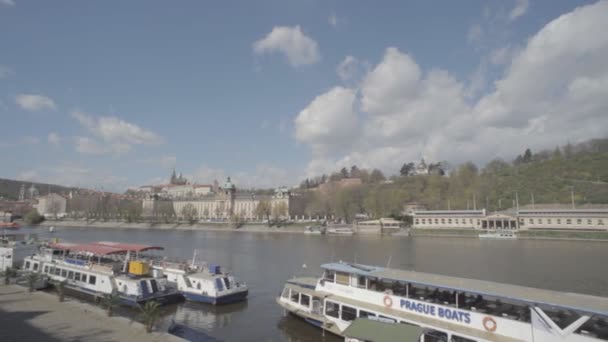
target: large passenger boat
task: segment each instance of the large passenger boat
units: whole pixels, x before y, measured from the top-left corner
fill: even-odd
[[[437,341],[447,342],[496,341],[504,342],[519,341],[549,342],[558,341],[608,341],[608,298],[570,293],[566,293],[478,280],[340,262],[321,265],[324,272],[321,278],[296,278],[287,281],[281,295],[277,301],[285,310],[324,330],[342,336],[351,323],[359,318],[374,319],[382,322],[415,325],[423,328],[422,342]]]
[[[122,304],[133,306],[153,300],[161,304],[173,303],[181,299],[179,292],[171,288],[165,278],[155,277],[151,274],[149,263],[138,259],[139,253],[154,250],[163,250],[160,246],[106,242],[97,242],[84,244],[64,243],[53,243],[41,248],[39,253],[25,258],[23,269],[46,275],[53,281],[66,282],[66,288],[96,299],[106,294],[117,293]]]

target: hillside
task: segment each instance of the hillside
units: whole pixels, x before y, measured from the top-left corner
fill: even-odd
[[[41,194],[46,194],[50,191],[51,192],[67,192],[76,188],[66,187],[58,185],[42,183],[20,181],[0,178],[0,198],[11,200],[16,200],[19,198],[19,194],[22,184],[24,184],[27,190],[32,184],[36,187]]]
[[[520,206],[533,203],[571,203],[571,192],[577,205],[599,203],[608,203],[608,139],[598,139],[576,145],[567,145],[552,151],[542,151],[535,153],[528,150],[511,162],[498,159],[491,161],[481,169],[472,163],[466,163],[453,169],[449,176],[432,175],[420,176],[390,176],[392,182],[368,181],[356,188],[341,189],[331,193],[321,193],[317,191],[307,191],[304,197],[308,203],[302,206],[306,215],[319,215],[332,214],[351,220],[357,212],[368,213],[374,217],[389,216],[398,216],[405,202],[419,202],[425,204],[431,209],[458,209],[486,208],[490,211],[502,210],[513,207],[517,197]]]

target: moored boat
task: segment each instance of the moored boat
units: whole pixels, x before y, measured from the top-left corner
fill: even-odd
[[[329,235],[352,235],[354,234],[354,230],[348,226],[341,226],[335,225],[337,226],[331,226],[327,227],[326,232]]]
[[[608,340],[608,298],[561,292],[469,279],[340,262],[321,265],[325,272],[321,278],[295,278],[287,281],[277,303],[287,311],[324,330],[345,337],[345,330],[357,319],[364,318],[413,325],[423,328],[422,341],[533,341],[537,342],[568,341],[578,342]]]
[[[232,303],[242,301],[246,299],[248,294],[248,288],[246,284],[237,280],[233,275],[227,272],[223,271],[219,265],[214,265],[196,261],[196,250],[193,256],[192,262],[188,263],[184,262],[177,262],[163,261],[155,263],[152,265],[155,274],[166,278],[187,300],[198,302],[207,303],[215,305]]]
[[[20,225],[16,222],[0,222],[0,229],[19,229],[20,227]]]
[[[52,243],[40,249],[39,253],[25,258],[23,268],[28,271],[41,274],[49,277],[51,281],[64,282],[67,289],[97,299],[108,294],[117,293],[120,299],[121,304],[136,306],[152,300],[162,304],[174,303],[181,299],[179,292],[169,287],[166,279],[152,276],[149,264],[145,261],[137,259],[139,253],[151,250],[162,250],[162,247],[145,245],[107,242],[98,242],[85,244],[61,243]]]

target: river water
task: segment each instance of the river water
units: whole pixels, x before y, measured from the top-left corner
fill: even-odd
[[[507,283],[563,291],[575,292],[608,297],[608,243],[600,242],[536,240],[495,241],[470,238],[428,237],[344,236],[318,236],[284,233],[255,233],[227,231],[181,231],[78,228],[56,228],[52,235],[44,228],[22,228],[23,233],[36,232],[40,238],[56,237],[65,242],[117,241],[165,246],[165,255],[186,259],[191,258],[193,249],[198,249],[199,260],[216,263],[233,272],[240,281],[245,281],[250,289],[248,302],[218,307],[194,303],[183,303],[163,308],[163,320],[159,326],[167,327],[172,319],[222,341],[342,341],[334,336],[321,337],[321,331],[294,317],[286,316],[274,300],[279,295],[286,280],[296,275],[320,275],[319,264],[342,260],[384,266],[390,261],[390,267]]]

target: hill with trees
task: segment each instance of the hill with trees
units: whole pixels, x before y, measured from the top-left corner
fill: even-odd
[[[454,168],[448,174],[443,176],[439,173],[419,176],[410,176],[408,171],[412,166],[405,163],[399,175],[390,176],[390,181],[385,181],[384,175],[372,178],[370,174],[375,173],[352,166],[350,171],[344,169],[329,176],[324,175],[303,181],[301,185],[302,214],[317,216],[332,215],[352,221],[357,213],[365,213],[375,218],[387,216],[399,217],[401,213],[403,204],[409,202],[420,202],[432,209],[462,209],[485,208],[491,212],[512,208],[517,198],[520,206],[532,203],[570,203],[573,192],[576,205],[588,204],[608,203],[608,139],[596,139],[576,145],[569,144],[550,150],[535,152],[528,149],[511,162],[496,158],[480,168],[470,161]],[[328,193],[314,190],[321,183],[341,178],[361,178],[363,184],[357,187],[342,188]]]
[[[71,190],[75,190],[77,188],[68,187],[52,184],[23,181],[7,179],[0,178],[0,197],[9,200],[17,200],[19,197],[20,190],[23,184],[24,185],[27,193],[28,188],[33,184],[38,190],[41,195],[49,193],[60,193],[67,192]]]

